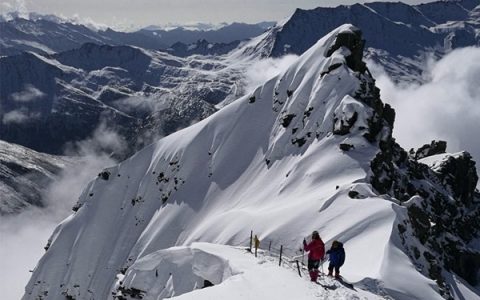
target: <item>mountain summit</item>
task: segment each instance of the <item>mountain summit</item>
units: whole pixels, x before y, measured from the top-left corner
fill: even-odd
[[[23,299],[134,299],[138,296],[121,294],[124,290],[139,291],[144,299],[175,296],[188,291],[176,289],[170,280],[182,281],[188,269],[173,270],[169,277],[152,274],[140,287],[136,281],[116,281],[124,275],[134,279],[143,257],[161,257],[158,251],[174,246],[189,245],[197,241],[234,245],[247,244],[251,229],[263,240],[272,240],[285,246],[286,252],[292,255],[305,236],[317,229],[326,243],[342,240],[348,253],[343,275],[360,287],[395,297],[440,299],[453,295],[458,288],[469,292],[468,284],[454,279],[453,272],[470,281],[469,273],[454,269],[447,254],[433,246],[452,236],[449,246],[457,250],[460,257],[477,259],[479,251],[468,243],[479,236],[477,226],[464,234],[460,229],[475,224],[479,198],[472,185],[457,185],[468,172],[475,183],[474,164],[466,153],[451,155],[442,153],[427,157],[432,168],[409,156],[391,137],[395,115],[393,109],[380,100],[379,91],[362,58],[364,44],[360,30],[352,25],[343,25],[326,35],[300,57],[289,69],[203,121],[170,135],[147,147],[117,166],[105,170],[87,186],[74,209],[74,213],[58,226],[47,245],[48,249],[35,269]],[[455,202],[469,218],[462,219],[452,211],[441,220],[456,222],[447,232],[434,207],[450,207]],[[207,279],[217,283],[217,277]]]

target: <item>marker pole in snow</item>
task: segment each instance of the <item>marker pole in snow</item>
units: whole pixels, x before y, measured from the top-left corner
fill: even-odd
[[[253,234],[253,230],[251,230],[250,241],[249,249],[250,253],[252,252],[252,248]]]
[[[257,236],[258,235],[255,235],[254,239],[255,245],[254,243],[255,247],[255,257],[257,257],[257,251],[260,245],[260,241]]]
[[[282,258],[283,249],[283,245],[281,245],[280,251],[279,266],[281,266]]]
[[[296,260],[297,269],[300,277],[302,277],[300,269],[299,262],[300,261]]]

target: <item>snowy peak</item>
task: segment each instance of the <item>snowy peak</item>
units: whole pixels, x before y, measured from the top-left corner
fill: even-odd
[[[351,132],[359,132],[366,136],[371,136],[371,141],[376,141],[378,132],[368,124],[376,123],[368,120],[378,113],[379,106],[382,113],[378,119],[379,125],[383,128],[388,127],[383,118],[383,105],[375,93],[374,84],[362,59],[364,41],[360,30],[352,25],[343,25],[320,40],[283,74],[269,81],[273,84],[273,111],[278,113],[277,120],[274,124],[266,159],[267,164],[276,159],[286,148],[285,142],[290,141],[292,149],[302,148],[304,144],[308,145],[316,139],[321,139],[333,133],[341,135],[345,135]],[[268,84],[258,88],[252,95],[248,96],[249,103],[265,101],[263,99],[271,97],[272,91],[267,88]]]

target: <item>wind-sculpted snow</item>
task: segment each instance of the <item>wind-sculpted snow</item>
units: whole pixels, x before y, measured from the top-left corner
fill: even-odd
[[[357,54],[363,46],[360,30],[351,25],[343,25],[322,38],[285,71],[203,121],[170,135],[147,147],[117,166],[105,170],[87,186],[74,209],[75,213],[61,223],[50,238],[48,250],[38,264],[26,289],[25,299],[112,299],[114,295],[129,288],[115,281],[125,275],[127,285],[146,289],[147,297],[172,295],[177,279],[164,277],[169,268],[185,277],[186,283],[178,287],[183,294],[198,279],[187,271],[191,255],[185,255],[185,261],[166,267],[161,266],[170,252],[162,250],[175,246],[185,246],[197,241],[247,246],[251,229],[263,240],[272,240],[285,246],[286,254],[293,255],[305,236],[317,229],[328,246],[335,239],[343,241],[348,254],[342,275],[362,288],[402,299],[441,299],[435,282],[416,270],[400,239],[397,225],[406,218],[407,210],[391,195],[380,196],[370,183],[373,175],[371,163],[377,157],[382,144],[390,142],[394,116],[393,110],[381,102],[372,77]],[[216,266],[214,284],[237,272],[233,270],[225,277],[226,264],[221,259],[211,266]],[[209,265],[193,263],[195,276],[210,277]],[[161,267],[157,275],[167,281],[157,286],[152,269],[156,263]],[[125,299],[133,299],[138,296],[137,290],[129,290]],[[233,276],[243,285],[248,290],[248,280],[240,276]],[[135,272],[145,280],[135,281]],[[313,299],[314,295],[307,295],[304,299]],[[376,179],[382,184],[383,176]]]

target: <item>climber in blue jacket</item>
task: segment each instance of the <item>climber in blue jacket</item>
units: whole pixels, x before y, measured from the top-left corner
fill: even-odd
[[[329,271],[328,276],[332,276],[333,270],[335,270],[335,278],[340,279],[340,267],[344,264],[345,258],[345,252],[343,246],[341,242],[334,240],[331,247],[327,252],[329,256],[329,261],[330,261],[328,269]]]

